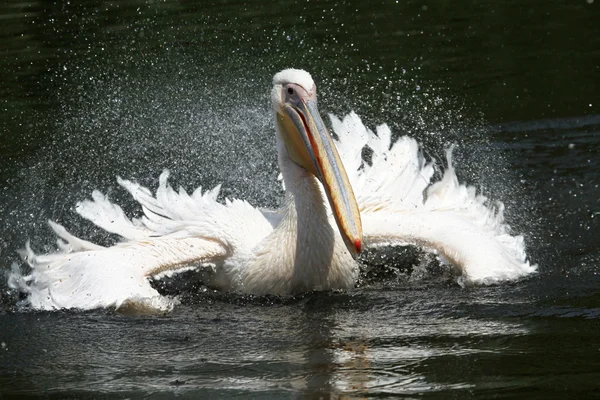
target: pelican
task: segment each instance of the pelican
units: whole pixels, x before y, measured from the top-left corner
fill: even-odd
[[[171,309],[177,300],[159,295],[149,280],[191,269],[204,269],[210,272],[207,285],[221,290],[260,295],[287,295],[316,290],[349,289],[355,286],[359,273],[357,257],[366,248],[391,245],[415,245],[434,253],[457,270],[460,283],[487,284],[517,279],[534,272],[537,268],[527,261],[522,236],[513,236],[504,221],[502,203],[493,206],[473,188],[459,183],[453,169],[449,149],[447,167],[441,180],[432,183],[433,163],[425,161],[414,138],[402,137],[392,144],[390,128],[382,124],[375,133],[365,127],[354,112],[342,120],[331,117],[338,139],[332,137],[318,112],[316,87],[310,74],[303,70],[287,69],[274,75],[271,97],[276,135],[277,156],[285,190],[285,200],[280,210],[261,210],[242,200],[217,201],[220,187],[205,191],[199,188],[189,195],[184,189],[174,190],[168,183],[168,170],[161,174],[156,194],[134,182],[118,178],[118,182],[142,206],[143,218],[130,219],[100,191],[93,191],[92,199],[77,203],[76,212],[108,232],[120,235],[122,241],[110,247],[103,247],[71,235],[62,225],[49,221],[58,238],[58,252],[42,255],[34,254],[28,242],[21,254],[31,268],[25,276],[16,265],[9,279],[10,286],[27,293],[27,302],[35,309],[119,307],[134,305],[160,310]],[[365,145],[373,151],[368,163],[360,156]]]

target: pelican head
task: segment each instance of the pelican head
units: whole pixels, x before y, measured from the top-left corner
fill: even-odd
[[[345,170],[333,141],[321,118],[317,106],[316,87],[309,73],[303,70],[287,69],[276,74],[273,81],[274,85],[271,95],[278,131],[286,147],[291,160],[314,175],[322,183],[340,233],[350,253],[355,256],[359,254],[362,248],[362,228],[359,210],[354,194]]]

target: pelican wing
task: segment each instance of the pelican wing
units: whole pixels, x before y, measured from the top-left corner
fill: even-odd
[[[451,155],[452,149],[448,149],[447,158],[448,166],[441,180],[432,184],[433,166],[424,159],[415,140],[407,137],[402,137],[392,145],[390,129],[385,125],[379,126],[376,134],[365,127],[356,114],[352,113],[342,120],[332,117],[333,128],[338,137],[337,146],[346,167],[357,197],[362,219],[365,246],[404,245],[416,245],[439,255],[440,259],[455,266],[461,274],[461,282],[486,284],[515,279],[534,272],[537,267],[527,262],[523,237],[510,235],[510,227],[504,222],[502,202],[491,206],[486,197],[476,193],[476,189],[459,183],[452,166]],[[363,161],[362,154],[364,146],[368,146],[372,151],[370,164]]]
[[[29,294],[27,300],[34,309],[41,309],[119,307],[126,305],[156,310],[170,309],[175,300],[161,296],[150,284],[150,280],[195,268],[209,266],[216,269],[228,258],[234,256],[242,257],[273,229],[266,217],[246,202],[237,200],[217,202],[220,187],[204,192],[199,188],[190,196],[181,188],[175,192],[167,182],[168,172],[164,171],[159,180],[159,187],[154,195],[147,189],[134,182],[118,179],[119,183],[141,204],[144,214],[140,219],[128,219],[120,207],[110,202],[106,196],[97,191],[92,192],[92,200],[81,201],[76,208],[78,213],[106,231],[120,235],[125,240],[110,247],[103,247],[73,236],[60,225],[50,221],[50,225],[59,237],[59,252],[45,255],[36,255],[28,244],[21,254],[31,268],[31,273],[24,277],[16,267],[10,279],[11,286]]]
[[[388,126],[384,124],[377,127],[376,133],[365,127],[360,119],[355,113],[351,112],[342,120],[330,115],[334,131],[338,137],[336,145],[348,173],[350,182],[355,192],[361,213],[383,210],[405,210],[422,206],[424,199],[424,192],[430,183],[434,170],[432,163],[426,163],[424,158],[419,154],[419,146],[415,140],[406,136],[399,138],[392,146],[391,139],[391,132]],[[362,155],[365,147],[371,150],[370,162],[364,162]]]

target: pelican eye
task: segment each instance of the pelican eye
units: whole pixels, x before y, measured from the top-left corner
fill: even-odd
[[[294,91],[293,88],[289,87],[287,89],[288,94],[292,95],[293,93],[294,95]]]

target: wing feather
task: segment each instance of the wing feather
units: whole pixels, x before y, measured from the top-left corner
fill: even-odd
[[[156,195],[137,183],[118,178],[118,182],[141,204],[144,215],[139,219],[128,219],[120,207],[110,202],[107,196],[97,191],[92,192],[92,199],[79,202],[75,211],[107,231],[121,236],[126,240],[110,247],[102,247],[74,236],[59,224],[50,221],[50,225],[59,237],[57,252],[43,255],[35,254],[28,243],[21,254],[32,270],[25,276],[15,267],[9,280],[11,286],[28,294],[27,301],[34,309],[54,309],[67,308],[90,309],[101,307],[120,307],[133,304],[146,308],[163,310],[172,307],[173,299],[162,297],[150,284],[149,279],[207,264],[220,265],[229,257],[243,257],[253,250],[255,245],[272,231],[272,225],[262,212],[243,201],[227,200],[225,204],[217,202],[220,187],[207,191],[195,190],[191,196],[182,189],[175,191],[168,183],[168,170],[160,176]]]
[[[531,265],[527,259],[523,237],[519,235],[512,235],[503,215],[504,205],[500,202],[492,204],[473,187],[459,183],[452,164],[452,147],[447,150],[447,167],[441,180],[432,184],[431,180],[434,172],[433,164],[427,162],[419,150],[418,144],[413,138],[401,137],[391,145],[391,132],[386,124],[379,126],[375,133],[365,127],[356,113],[351,113],[342,120],[332,117],[333,127],[339,139],[337,143],[343,162],[354,167],[347,171],[356,193],[362,220],[365,246],[402,245],[414,244],[437,254],[442,261],[453,264],[461,274],[460,282],[486,284],[516,279],[536,271],[537,265]],[[372,149],[371,164],[362,160],[363,145]]]

